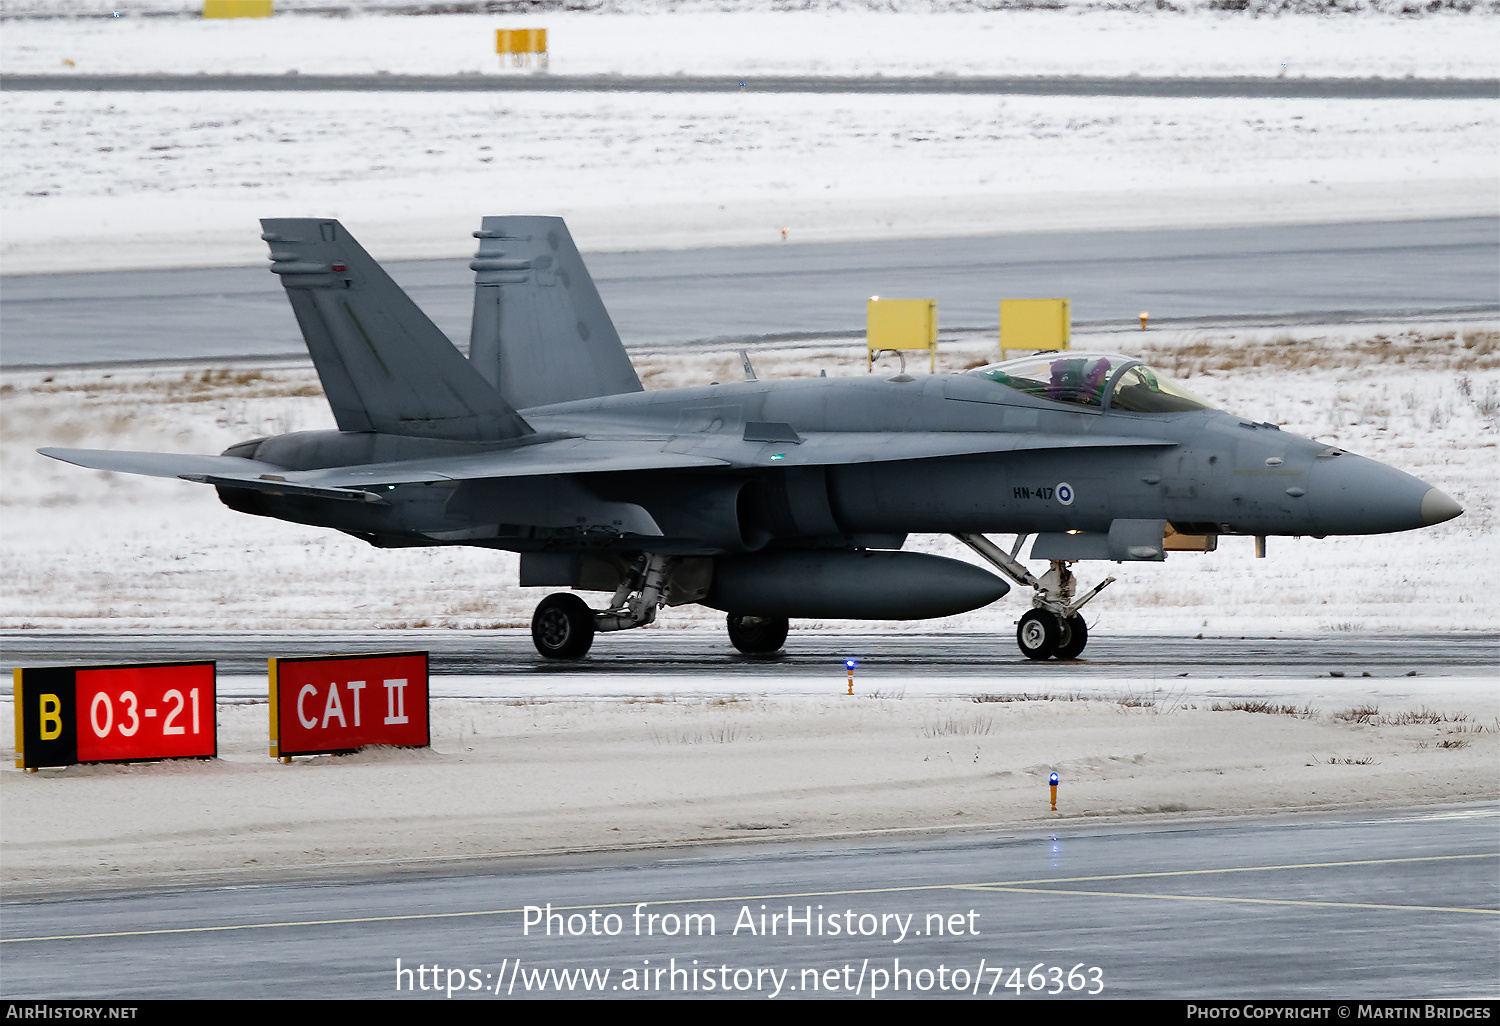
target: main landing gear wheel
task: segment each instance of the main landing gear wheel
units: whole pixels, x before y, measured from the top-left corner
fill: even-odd
[[[729,638],[736,649],[745,654],[767,654],[777,652],[783,647],[789,633],[789,619],[784,617],[759,617],[729,613],[727,620]]]
[[[1080,613],[1061,619],[1062,633],[1055,655],[1059,659],[1076,659],[1087,644],[1088,634],[1086,623]]]
[[[1017,642],[1023,654],[1034,660],[1041,661],[1050,658],[1057,652],[1062,639],[1063,624],[1056,615],[1043,609],[1031,609],[1020,619],[1017,629]]]
[[[534,614],[531,627],[534,645],[542,656],[552,659],[577,659],[588,653],[596,632],[594,614],[579,596],[568,593],[558,593],[545,598],[538,606]]]

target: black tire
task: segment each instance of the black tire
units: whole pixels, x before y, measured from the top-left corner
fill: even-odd
[[[729,638],[736,649],[745,654],[769,654],[779,651],[784,645],[789,632],[789,619],[784,617],[758,617],[729,613],[727,620]]]
[[[1062,632],[1055,655],[1059,659],[1076,659],[1087,644],[1088,634],[1086,623],[1080,614],[1075,614],[1062,620]]]
[[[1057,651],[1062,632],[1061,622],[1055,614],[1042,609],[1031,609],[1020,619],[1017,629],[1017,642],[1023,654],[1033,660],[1041,661],[1052,657]]]
[[[538,606],[534,614],[531,627],[534,645],[541,655],[550,659],[579,659],[589,651],[595,634],[595,622],[593,613],[579,596],[567,593],[560,593],[546,597]]]

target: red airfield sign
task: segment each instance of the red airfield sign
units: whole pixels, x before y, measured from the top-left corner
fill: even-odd
[[[213,758],[217,755],[215,663],[214,662],[70,667],[18,668],[14,671],[18,765],[28,769],[84,763],[141,761],[174,758]]]
[[[270,755],[277,758],[352,751],[371,745],[418,747],[430,744],[428,697],[428,655],[425,651],[355,656],[305,657],[270,660]]]

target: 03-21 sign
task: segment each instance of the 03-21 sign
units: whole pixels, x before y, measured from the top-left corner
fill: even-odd
[[[214,662],[68,667],[18,668],[14,671],[18,766],[29,769],[84,763],[141,761],[174,758],[212,758],[217,756],[216,701],[216,668]]]

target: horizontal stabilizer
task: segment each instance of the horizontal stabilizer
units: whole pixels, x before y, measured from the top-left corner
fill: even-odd
[[[45,448],[37,451],[43,455],[89,469],[179,479],[218,486],[250,488],[276,494],[295,494],[313,497],[374,503],[384,502],[381,497],[358,489],[302,485],[288,482],[286,469],[269,463],[239,457],[103,450],[80,450]]]
[[[40,454],[84,468],[141,475],[192,480],[213,475],[240,475],[254,478],[262,474],[286,474],[285,468],[259,461],[240,457],[127,451],[45,448],[37,450]]]
[[[530,435],[530,427],[336,220],[308,218],[262,219],[263,237],[270,245],[271,271],[281,278],[340,430],[462,440],[505,440]]]

